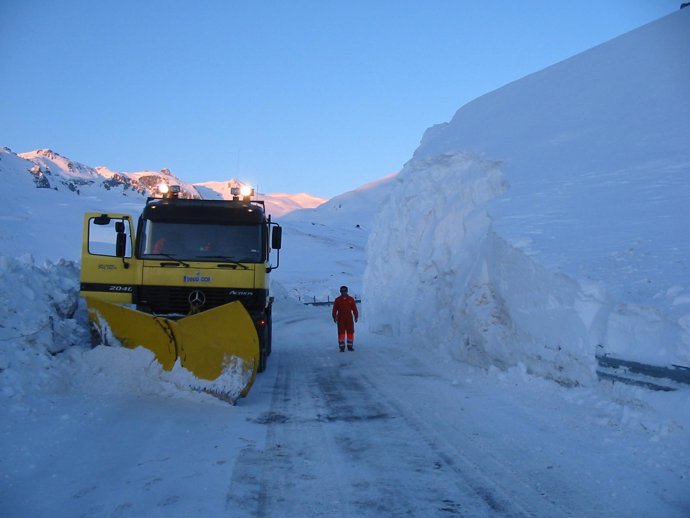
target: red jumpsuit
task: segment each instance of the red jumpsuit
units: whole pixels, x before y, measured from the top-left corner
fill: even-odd
[[[346,337],[348,349],[352,350],[354,339],[354,323],[358,318],[358,310],[354,298],[347,294],[344,294],[337,297],[334,302],[332,313],[333,319],[337,322],[339,347],[343,348],[345,344]]]

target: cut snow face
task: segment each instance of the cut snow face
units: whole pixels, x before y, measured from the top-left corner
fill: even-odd
[[[530,370],[571,384],[591,379],[594,356],[606,354],[658,365],[690,365],[690,235],[684,227],[690,219],[690,149],[687,145],[690,117],[687,87],[690,82],[690,10],[684,10],[488,94],[461,108],[451,122],[428,129],[418,150],[400,174],[395,190],[383,208],[370,237],[364,295],[374,329],[415,334],[463,359],[503,366],[524,362]],[[504,188],[497,188],[496,177],[501,176]],[[487,168],[488,159],[499,161]]]

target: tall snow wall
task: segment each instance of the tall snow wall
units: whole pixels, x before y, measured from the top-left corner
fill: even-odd
[[[373,330],[411,336],[417,346],[441,347],[462,360],[502,366],[524,363],[530,371],[568,383],[585,382],[593,377],[596,352],[657,365],[690,365],[690,235],[684,227],[690,216],[690,149],[687,145],[690,115],[687,87],[690,82],[690,10],[685,9],[487,94],[461,107],[450,122],[428,129],[412,159],[404,168],[370,235],[363,293],[367,319]]]
[[[367,321],[371,331],[399,336],[404,343],[445,350],[456,359],[482,366],[495,365],[502,368],[523,364],[531,372],[569,385],[592,380],[594,369],[594,346],[598,330],[597,317],[602,311],[601,294],[594,290],[588,293],[576,282],[563,275],[551,273],[496,235],[487,208],[487,203],[506,192],[508,184],[500,169],[500,163],[481,160],[468,153],[450,153],[408,162],[398,176],[394,190],[379,214],[368,242],[368,265],[363,279]]]

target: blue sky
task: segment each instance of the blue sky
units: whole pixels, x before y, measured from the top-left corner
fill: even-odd
[[[185,181],[198,182],[236,177],[258,186],[262,192],[305,192],[330,198],[398,170],[412,155],[427,127],[450,120],[457,109],[479,96],[677,10],[682,0],[515,1],[469,0],[326,1],[74,1],[0,0],[0,144],[18,153],[44,147],[91,166],[104,165],[118,172],[168,168]]]

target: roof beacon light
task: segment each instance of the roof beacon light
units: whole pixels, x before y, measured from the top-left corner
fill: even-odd
[[[181,189],[179,185],[169,185],[166,183],[162,183],[158,185],[158,189],[161,194],[163,198],[178,198]]]
[[[250,201],[250,198],[256,193],[252,187],[245,185],[243,185],[239,187],[231,187],[230,191],[233,199],[235,201],[239,200],[241,196],[243,201]]]
[[[251,197],[254,193],[254,189],[249,186],[245,185],[242,185],[240,189],[240,193],[245,199]]]

